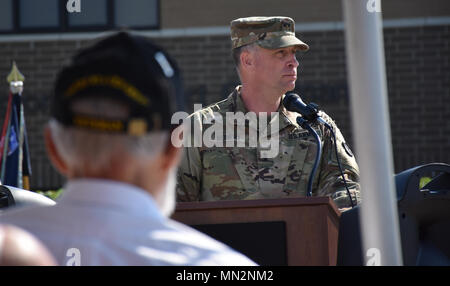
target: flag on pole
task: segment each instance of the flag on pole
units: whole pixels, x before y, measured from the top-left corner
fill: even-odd
[[[29,177],[31,174],[31,167],[29,154],[24,112],[22,100],[22,94],[24,77],[17,68],[14,61],[12,70],[7,79],[10,84],[10,92],[7,109],[0,140],[0,159],[1,165],[0,176],[0,180],[3,184],[20,188],[29,189]]]

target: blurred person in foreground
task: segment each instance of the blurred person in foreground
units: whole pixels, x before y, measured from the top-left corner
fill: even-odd
[[[0,225],[0,266],[55,266],[56,262],[44,245],[32,235],[24,230],[11,225]]]
[[[95,45],[80,52],[72,59],[72,64],[60,73],[55,85],[55,93],[52,103],[52,116],[45,131],[46,146],[50,159],[59,172],[68,179],[62,196],[55,206],[34,208],[6,212],[0,220],[23,227],[43,241],[61,265],[255,265],[252,261],[215,240],[189,227],[168,219],[175,206],[175,175],[181,149],[174,147],[170,141],[172,113],[176,111],[182,99],[182,88],[179,72],[173,60],[162,50],[144,38],[121,32],[100,41]]]

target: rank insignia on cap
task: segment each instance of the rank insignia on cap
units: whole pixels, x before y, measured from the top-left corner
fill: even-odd
[[[291,24],[290,22],[286,20],[282,20],[282,24],[283,28],[291,29],[289,28],[291,28]]]

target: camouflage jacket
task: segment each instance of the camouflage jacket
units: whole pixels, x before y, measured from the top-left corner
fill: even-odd
[[[315,160],[316,150],[316,144],[314,138],[295,122],[299,113],[289,112],[281,104],[278,110],[279,133],[279,154],[273,158],[261,158],[258,147],[185,147],[177,177],[177,201],[207,201],[296,197],[306,196],[308,181]],[[313,181],[313,196],[331,196],[339,209],[351,206],[337,163],[331,133],[322,125],[312,125],[320,136],[323,146],[321,160]],[[329,116],[321,111],[321,116],[334,128],[337,140],[338,153],[347,182],[355,204],[355,198],[359,201],[359,169],[354,157],[337,126]],[[226,112],[248,112],[241,98],[238,87],[224,100],[193,113],[189,118],[205,132],[205,122],[212,122],[218,114],[225,116]]]

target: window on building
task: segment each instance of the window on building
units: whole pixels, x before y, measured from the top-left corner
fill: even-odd
[[[59,26],[58,4],[58,0],[19,0],[19,28],[23,29],[50,28],[55,28]]]
[[[157,26],[158,22],[158,10],[153,8],[158,6],[157,0],[115,0],[114,2],[115,20],[116,26],[123,27],[148,27]]]
[[[77,27],[100,26],[108,26],[107,0],[89,0],[87,1],[83,1],[82,4],[81,12],[77,13],[78,12],[68,13],[68,27]]]
[[[9,31],[13,29],[13,16],[11,12],[13,8],[13,4],[12,1],[14,0],[2,0],[4,1],[0,1],[0,31]]]
[[[159,26],[159,0],[0,0],[0,34],[34,33],[55,32],[104,31],[124,27],[134,29],[157,29]],[[80,12],[75,11],[71,12],[67,11],[67,3],[76,1],[80,3]]]

